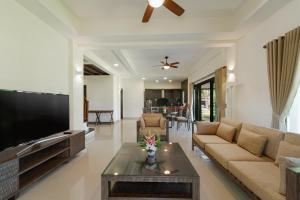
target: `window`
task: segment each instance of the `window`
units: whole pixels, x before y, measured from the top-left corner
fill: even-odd
[[[295,98],[292,106],[287,119],[287,128],[289,132],[293,132],[298,133],[300,134],[300,88],[299,86],[297,94]]]
[[[300,135],[300,85],[298,86],[298,90],[297,92],[290,110],[288,114],[286,123],[287,131],[290,132],[299,133]],[[296,69],[294,80],[294,82],[299,84],[300,82],[300,53],[298,56],[298,63]]]
[[[212,122],[216,120],[216,109],[215,84],[215,79],[213,78],[208,80],[207,80],[198,84],[194,86],[194,112],[195,120],[200,121],[210,121]]]

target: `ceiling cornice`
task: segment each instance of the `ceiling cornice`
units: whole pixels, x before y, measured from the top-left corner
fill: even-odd
[[[116,57],[117,60],[119,60],[120,64],[125,67],[125,68],[128,73],[137,73],[136,70],[124,55],[122,52],[123,51],[117,50],[111,50],[112,54]]]

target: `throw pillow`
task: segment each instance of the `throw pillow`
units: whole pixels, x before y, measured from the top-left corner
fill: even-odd
[[[275,163],[278,167],[279,161],[279,157],[300,157],[300,146],[292,144],[291,144],[285,141],[281,141],[279,145],[279,149],[278,150],[276,159]]]
[[[196,121],[197,130],[197,134],[202,135],[215,135],[219,126],[219,123],[217,122],[202,122],[198,121],[197,123]]]
[[[152,116],[146,116],[148,117],[144,117],[144,119],[146,127],[159,127],[160,125],[160,118],[162,117]]]
[[[262,135],[257,134],[249,131],[245,130],[242,129],[237,142],[238,145],[251,153],[257,156],[261,156],[263,152],[267,141],[267,137]]]
[[[300,158],[288,157],[279,157],[278,159],[280,171],[280,180],[279,193],[283,195],[286,195],[286,169],[292,167],[300,167]]]
[[[220,123],[220,127],[219,125],[216,135],[220,137],[229,142],[233,142],[232,141],[237,130],[235,127],[228,125],[224,123]]]

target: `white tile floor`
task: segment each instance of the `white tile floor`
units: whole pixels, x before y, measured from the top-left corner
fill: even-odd
[[[58,169],[40,181],[19,196],[19,200],[101,200],[101,173],[117,151],[124,142],[136,142],[136,120],[124,120],[113,125],[101,125],[96,128],[95,139],[88,144],[86,149],[82,152],[74,159]],[[170,130],[170,138],[171,142],[179,142],[200,176],[200,200],[231,200],[235,199],[242,200],[248,200],[249,198],[238,186],[198,149],[193,152],[191,149],[191,135],[183,126],[178,132],[175,128]]]

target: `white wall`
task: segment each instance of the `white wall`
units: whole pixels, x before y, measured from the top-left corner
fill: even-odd
[[[144,85],[145,89],[181,89],[181,81],[172,81],[171,83],[167,81],[161,81],[158,83],[157,83],[154,81],[144,81]]]
[[[120,76],[118,75],[113,75],[113,104],[114,116],[114,120],[116,121],[120,120],[121,116],[120,115],[121,104],[120,100],[121,98],[120,94],[121,88],[120,83],[121,85],[120,80]]]
[[[217,69],[227,64],[227,54],[226,49],[221,48],[223,49],[213,49],[209,51],[193,69],[192,69],[190,74],[188,78],[188,102],[190,102],[191,95],[192,91],[191,84],[200,80],[210,74],[211,74]]]
[[[38,92],[70,94],[70,129],[83,129],[83,119],[82,86],[82,58],[82,53],[76,44],[64,37],[19,4],[14,1],[0,1],[0,71],[0,89],[19,90]],[[76,72],[77,67],[81,72]]]
[[[290,112],[288,116],[288,125],[287,129],[289,132],[300,133],[300,122],[299,124],[300,118],[300,88],[298,88],[297,94],[294,101]]]
[[[300,0],[294,0],[281,9],[272,16],[252,30],[237,42],[234,46],[221,51],[213,50],[206,55],[191,73],[189,77],[189,84],[205,76],[220,67],[225,65],[231,68],[232,66],[236,77],[236,82],[231,92],[228,86],[227,109],[227,116],[242,121],[269,127],[271,126],[272,111],[271,107],[268,81],[266,51],[263,46],[268,42],[299,26],[300,22]]]
[[[225,48],[223,49],[224,48],[220,49],[213,49],[209,52],[207,53],[205,57],[203,57],[199,63],[192,69],[188,78],[188,80],[189,84],[193,82],[197,81],[203,77],[207,76],[207,75],[212,73],[217,69],[226,65],[227,59],[227,53]]]
[[[116,121],[120,120],[120,77],[117,75],[110,75],[106,76],[84,76],[84,84],[87,85],[87,98],[89,102],[89,110],[113,110],[114,112],[113,117],[115,122]],[[110,121],[110,114],[101,114],[101,121],[106,122]],[[95,114],[89,114],[89,121],[94,122],[95,120]]]
[[[237,50],[236,71],[237,83],[235,100],[236,104],[235,113],[236,117],[240,120],[267,126],[271,125],[272,110],[271,107],[268,82],[266,51],[263,47],[266,43],[282,35],[288,31],[300,25],[300,0],[294,0],[258,26],[244,37],[237,43]]]
[[[227,104],[226,115],[227,117],[235,119],[237,118],[236,114],[237,112],[235,104],[236,105],[237,105],[236,98],[235,99],[237,90],[236,90],[235,84],[236,86],[236,58],[237,54],[236,50],[236,45],[233,45],[233,46],[227,49],[227,63],[226,65],[228,69],[228,73],[233,74],[233,82],[227,84],[227,96],[226,100]],[[228,82],[230,78],[228,74],[228,80]]]
[[[113,80],[113,76],[109,75],[110,76],[85,76],[84,79],[84,84],[87,85],[87,98],[89,102],[89,110],[113,110],[114,108]],[[106,121],[108,121],[110,116],[106,115],[103,114],[101,120]],[[95,115],[93,114],[89,114],[89,121],[95,121]]]
[[[136,118],[140,117],[143,111],[144,101],[144,81],[137,79],[131,79],[123,78],[121,81],[121,87],[123,90],[123,112],[124,118]]]
[[[1,71],[0,76],[0,88],[3,89],[21,90],[39,92],[60,93],[69,94],[69,41],[56,32],[51,28],[17,3],[13,1],[0,1],[0,67]]]

